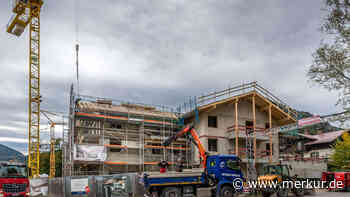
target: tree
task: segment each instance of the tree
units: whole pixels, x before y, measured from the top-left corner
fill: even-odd
[[[333,146],[334,152],[331,157],[331,161],[330,164],[333,168],[333,170],[343,171],[350,170],[350,137],[349,133],[344,133],[342,136],[342,140],[337,140],[337,141]]]
[[[49,175],[50,165],[50,156],[49,152],[42,152],[44,153],[40,153],[40,174],[45,174]]]
[[[42,152],[44,153],[40,153],[40,174],[45,174],[49,175],[50,171],[50,153],[48,152]],[[62,175],[62,150],[56,150],[55,153],[55,159],[56,177],[61,177]]]
[[[326,5],[327,15],[321,28],[321,30],[326,36],[320,47],[313,53],[313,62],[309,69],[308,76],[311,80],[330,90],[337,90],[341,92],[337,103],[343,105],[345,110],[349,111],[350,97],[350,24],[350,0],[326,0]]]

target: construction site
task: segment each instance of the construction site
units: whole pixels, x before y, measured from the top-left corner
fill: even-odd
[[[95,177],[89,184],[100,184],[97,177],[102,176],[108,182],[108,176],[118,177],[128,175],[132,181],[138,180],[129,173],[143,174],[148,173],[150,177],[156,176],[176,177],[193,176],[205,165],[213,165],[212,157],[239,157],[241,176],[253,182],[266,173],[266,169],[279,163],[290,166],[288,176],[293,174],[315,180],[320,180],[323,173],[329,170],[329,161],[332,154],[331,145],[349,131],[333,127],[329,123],[346,118],[346,114],[333,114],[321,117],[316,115],[303,117],[303,114],[294,109],[257,82],[250,82],[230,87],[226,89],[199,96],[193,96],[188,101],[176,106],[152,105],[122,101],[117,98],[105,98],[77,94],[71,85],[68,126],[62,146],[63,150],[63,177],[71,177],[72,181],[74,177]],[[163,175],[152,175],[162,170],[161,161],[166,161],[168,165],[167,170],[170,172]],[[183,172],[178,173],[179,157],[183,160]],[[166,191],[160,188],[155,190],[159,193]],[[131,187],[138,192],[141,188]],[[185,130],[191,127],[195,130]]]
[[[192,24],[181,24],[186,27],[180,35],[175,34],[173,40],[160,43],[167,51],[172,42],[175,48],[162,54],[163,49],[155,50],[155,55],[149,52],[158,39],[146,36],[154,32],[131,36],[125,32],[118,34],[118,44],[137,43],[132,47],[112,53],[116,44],[102,36],[108,50],[99,56],[97,47],[89,42],[98,39],[93,36],[85,38],[91,46],[82,48],[79,40],[80,20],[87,22],[79,13],[80,6],[89,9],[74,1],[72,30],[75,34],[72,54],[64,53],[64,65],[69,61],[74,65],[55,71],[61,75],[74,74],[73,78],[55,78],[55,82],[69,86],[69,92],[56,92],[47,87],[41,92],[41,14],[44,3],[50,3],[43,0],[11,0],[9,5],[12,16],[5,30],[10,36],[22,37],[28,28],[29,49],[29,68],[25,87],[27,107],[28,120],[26,126],[28,143],[25,161],[0,161],[0,197],[26,197],[33,196],[62,197],[113,197],[117,196],[128,197],[193,197],[200,196],[221,197],[232,197],[251,195],[266,197],[287,197],[291,193],[299,197],[317,192],[350,191],[350,164],[341,157],[347,154],[350,138],[350,130],[343,124],[350,119],[346,101],[350,94],[348,90],[347,64],[328,76],[318,77],[313,73],[334,71],[332,66],[325,71],[319,71],[318,59],[306,76],[317,82],[336,76],[344,79],[330,82],[326,88],[339,90],[340,85],[334,85],[335,81],[341,83],[345,88],[338,103],[344,104],[341,112],[334,113],[334,107],[314,106],[319,97],[306,100],[308,88],[300,88],[299,95],[295,95],[293,78],[281,79],[290,74],[290,70],[281,67],[282,63],[260,70],[264,65],[257,62],[246,70],[246,60],[241,55],[242,48],[237,49],[238,63],[229,58],[230,65],[220,70],[217,66],[226,54],[222,53],[213,62],[209,57],[216,49],[217,40],[206,44],[207,51],[198,50],[190,41],[188,48],[194,51],[192,56],[187,53],[186,48],[177,46],[185,32],[190,32],[191,40],[198,36],[187,28],[198,25],[198,19],[206,15],[197,15]],[[290,181],[294,184],[311,180],[328,184],[333,181],[341,184],[333,188],[329,186],[324,188],[310,187],[305,188],[285,187],[284,183]],[[146,23],[137,27],[119,26],[138,33],[145,29],[153,29],[161,20],[154,19],[155,23]],[[207,40],[202,36],[205,32],[200,25],[197,43],[209,41],[215,33],[217,26],[210,30]],[[260,82],[256,81],[265,70],[278,70]],[[139,11],[142,16],[135,23],[146,18],[154,12],[143,8]],[[249,183],[268,184],[277,184],[276,188],[254,187]],[[147,37],[147,50],[143,49],[137,37]],[[131,6],[127,5],[123,17],[133,18]],[[174,6],[164,6],[180,12],[181,3]],[[91,30],[92,23],[81,25],[84,31]],[[343,5],[336,1],[336,8],[350,6],[347,0]],[[52,71],[45,70],[46,80],[50,80]],[[224,80],[230,80],[228,88],[221,88]],[[21,130],[12,126],[0,125],[4,129]],[[185,12],[164,23],[171,24]],[[319,113],[312,113],[299,108],[313,109]],[[335,16],[350,13],[337,10]],[[224,18],[237,18],[231,15],[220,18],[219,26]],[[100,30],[102,24],[98,15],[99,20],[96,29]],[[263,38],[263,45],[270,43],[269,39]],[[172,59],[177,63],[162,65]],[[81,59],[86,64],[81,73]],[[199,66],[188,66],[197,61]],[[116,30],[108,30],[113,36]],[[7,133],[3,139],[10,140]],[[210,5],[205,13],[215,6]],[[108,64],[114,73],[109,73]],[[345,53],[342,61],[347,62]],[[139,102],[130,101],[136,97]],[[86,78],[82,86],[82,76]],[[67,103],[63,95],[68,95]],[[334,27],[327,23],[326,28]],[[232,31],[224,29],[225,34]],[[134,57],[140,51],[140,57]],[[49,57],[44,60],[51,63]],[[264,82],[269,82],[269,86],[265,86]],[[285,95],[283,99],[276,95]],[[326,5],[333,5],[331,0]],[[322,110],[327,113],[319,115]],[[147,101],[156,102],[151,105]],[[263,48],[256,51],[268,50]],[[114,62],[115,56],[119,61]],[[99,65],[93,68],[94,63]]]
[[[298,120],[298,112],[256,82],[251,82],[199,97],[193,97],[187,102],[176,107],[148,105],[91,96],[76,95],[72,87],[70,105],[70,122],[66,140],[64,144],[64,176],[116,174],[131,172],[159,171],[158,163],[163,160],[169,161],[170,170],[174,170],[173,166],[176,162],[178,157],[184,157],[186,162],[186,168],[194,168],[200,165],[199,154],[193,144],[185,137],[179,139],[169,147],[161,146],[164,140],[176,134],[180,129],[189,124],[194,125],[202,143],[209,154],[233,154],[239,156],[244,164],[243,171],[246,176],[257,177],[258,172],[262,172],[265,165],[271,163],[277,163],[281,159],[293,161],[298,160],[320,162],[324,164],[322,169],[326,167],[325,158],[313,157],[301,158],[301,153],[297,149],[296,139],[301,141],[302,136],[287,134],[296,127]],[[305,126],[311,126],[321,122],[315,122]],[[314,163],[310,162],[308,167],[313,168]],[[284,132],[278,132],[280,128]]]

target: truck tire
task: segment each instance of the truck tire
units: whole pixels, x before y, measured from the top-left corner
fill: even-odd
[[[235,189],[234,191],[233,187],[229,186],[223,186],[220,192],[220,197],[235,197]]]
[[[304,194],[307,195],[314,196],[316,193],[315,189],[308,189],[306,190],[305,190]]]
[[[289,193],[288,189],[279,189],[277,192],[277,197],[288,197],[288,193]]]
[[[270,197],[271,195],[271,193],[267,192],[262,192],[261,195],[262,193],[262,197]]]
[[[294,193],[297,197],[300,197],[305,195],[305,191],[302,189],[296,189]]]
[[[182,197],[182,195],[180,189],[175,187],[168,187],[164,189],[163,189],[161,197]]]
[[[208,185],[211,187],[215,186],[217,182],[218,181],[214,180],[216,179],[210,176],[209,175],[207,181],[208,179]]]

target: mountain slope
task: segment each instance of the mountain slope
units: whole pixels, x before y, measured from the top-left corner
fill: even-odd
[[[25,160],[25,156],[21,153],[15,150],[4,145],[0,144],[0,161],[3,161],[16,160],[20,162],[24,162]]]

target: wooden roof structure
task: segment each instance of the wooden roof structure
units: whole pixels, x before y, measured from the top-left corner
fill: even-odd
[[[127,104],[113,105],[112,102],[108,103],[106,102],[102,103],[101,101],[94,102],[88,101],[80,101],[77,106],[80,111],[83,112],[100,112],[107,113],[105,112],[114,113],[122,113],[129,114],[127,113],[143,116],[148,116],[161,117],[168,118],[177,119],[175,113],[168,112],[164,111],[160,111],[153,107],[139,105],[133,104]]]
[[[233,103],[237,101],[245,101],[252,102],[252,98],[255,97],[255,105],[257,110],[262,111],[268,111],[270,104],[273,119],[277,120],[277,122],[281,125],[291,124],[297,122],[297,112],[264,88],[257,84],[257,82],[253,82],[251,83],[245,84],[224,90],[219,92],[215,92],[204,96],[198,97],[197,104],[197,108],[199,113],[211,111],[215,109],[219,105]],[[192,111],[185,114],[185,118],[193,117],[196,112]]]

